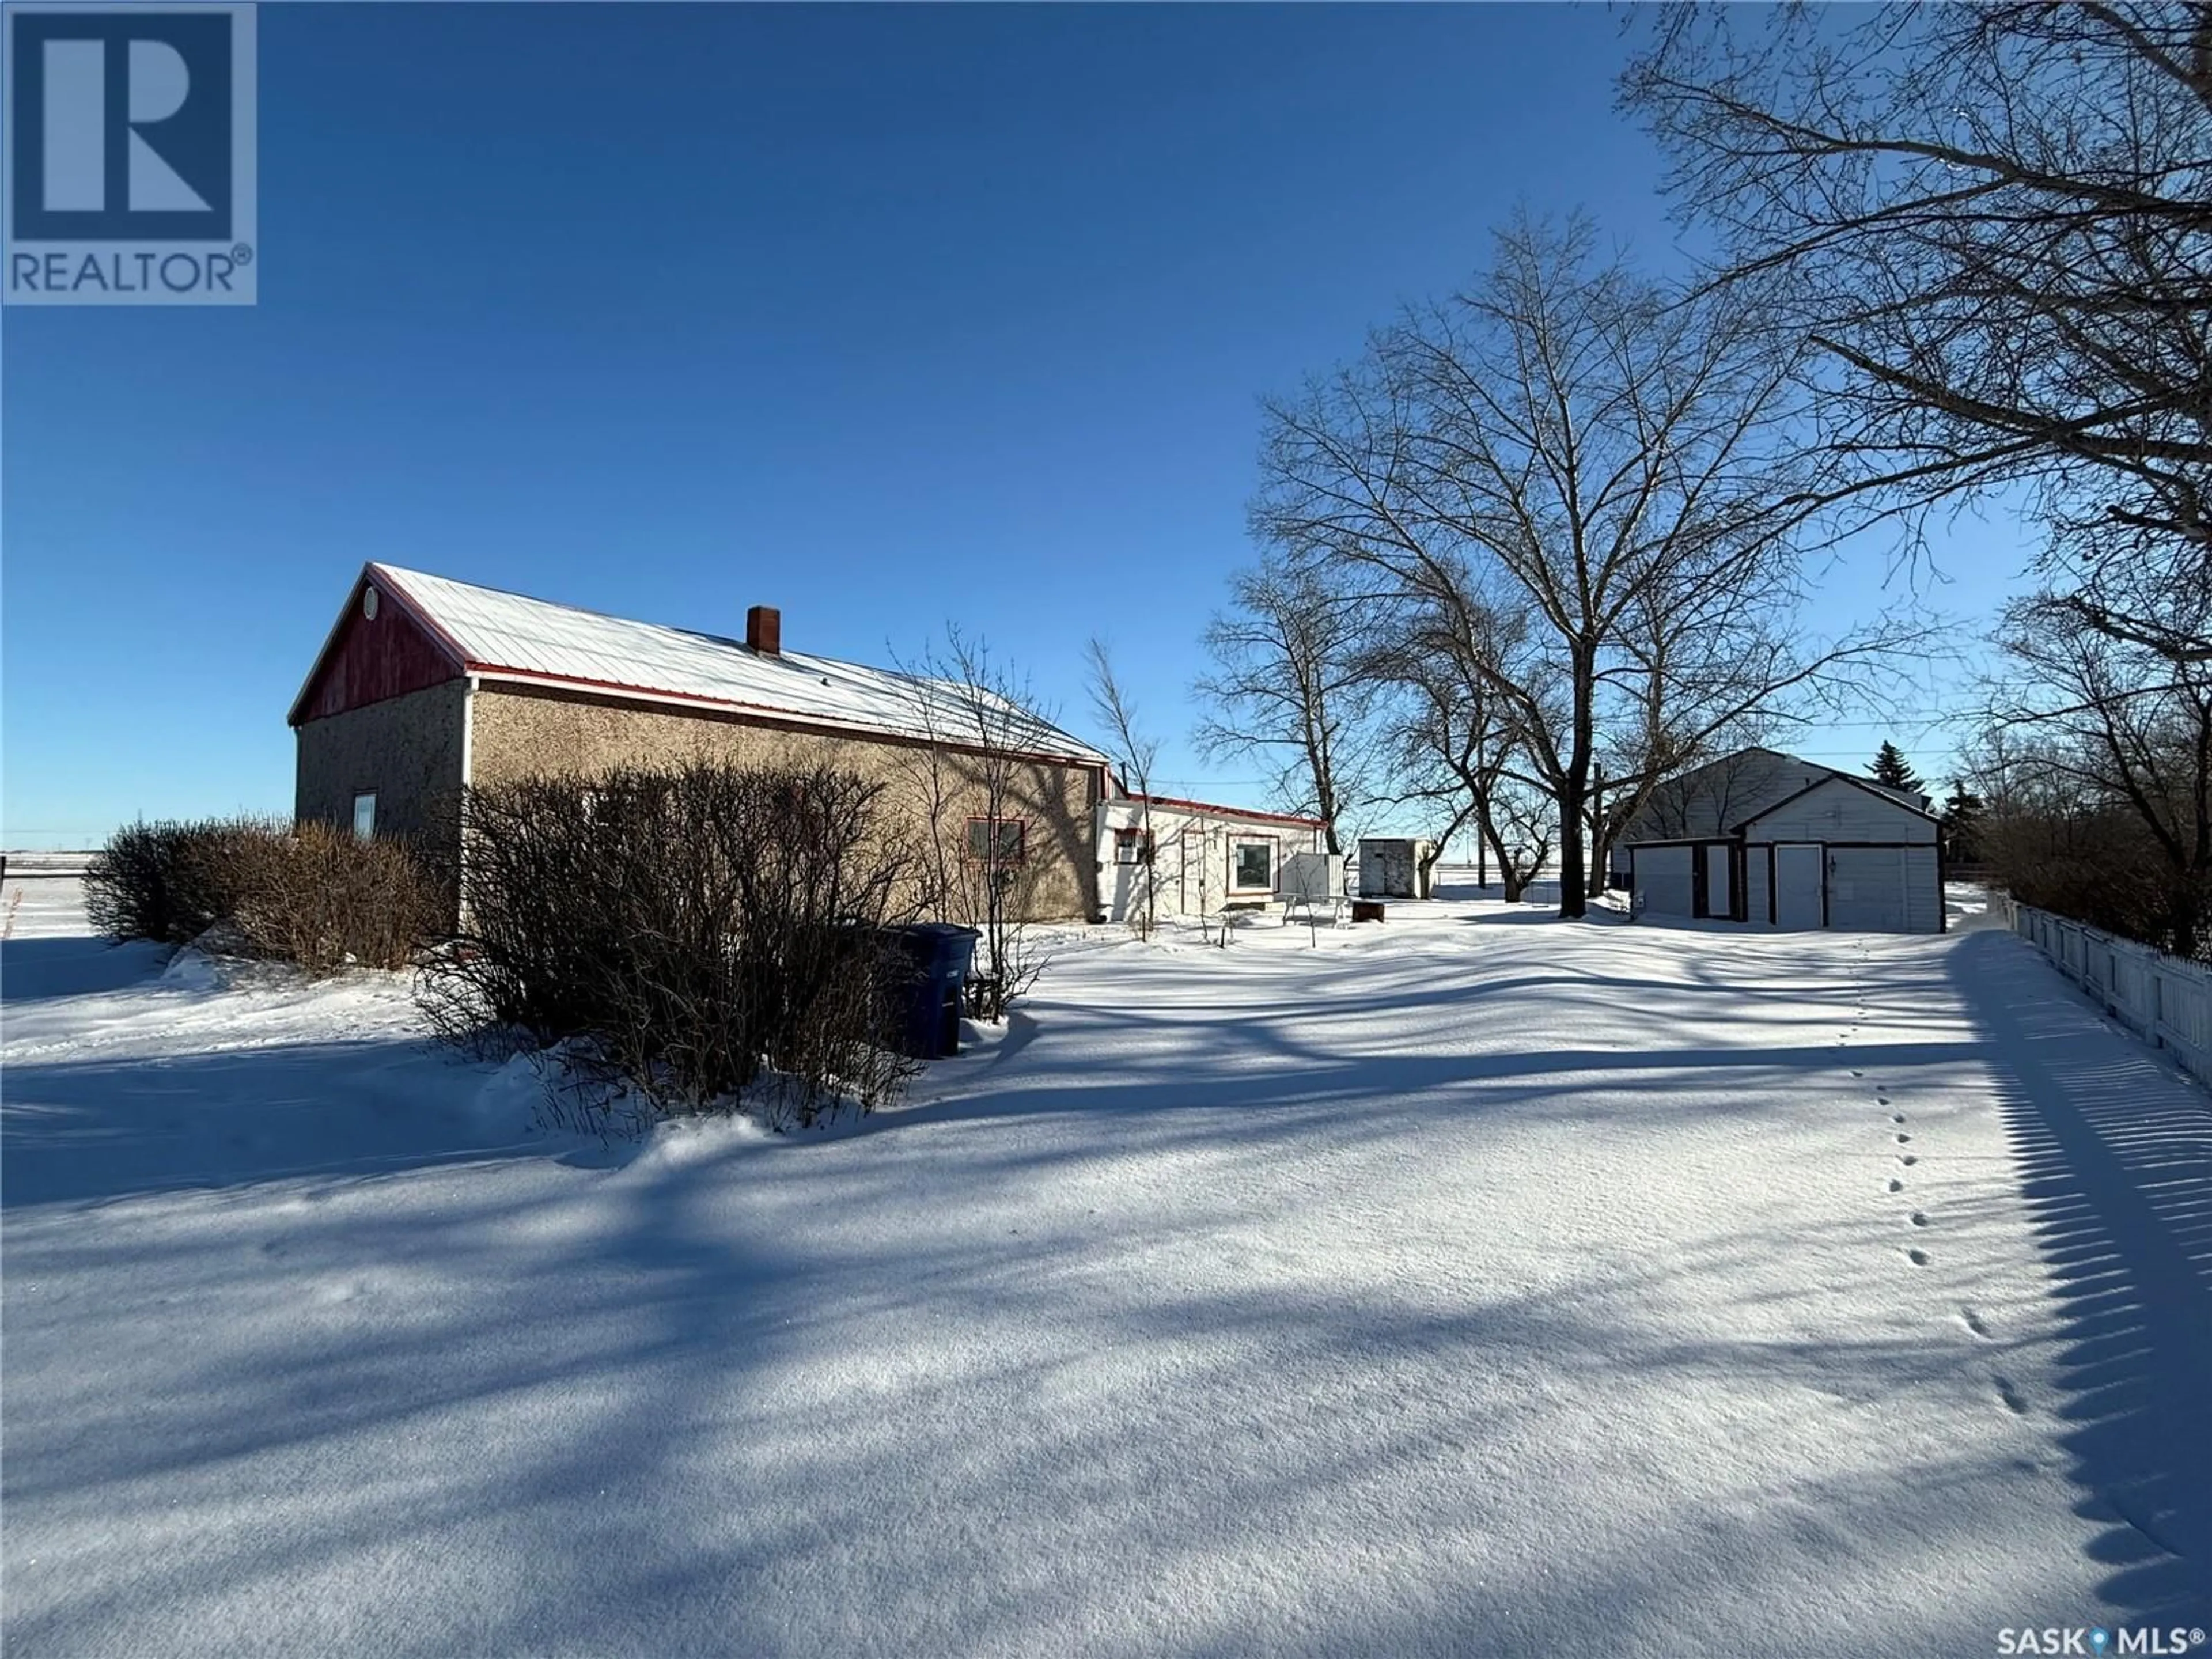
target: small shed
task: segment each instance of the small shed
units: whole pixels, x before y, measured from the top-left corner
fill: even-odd
[[[1435,843],[1429,840],[1367,837],[1359,841],[1358,886],[1362,897],[1426,899],[1431,896],[1431,873],[1435,857]]]
[[[1783,928],[1939,933],[1945,927],[1938,821],[1933,814],[1897,792],[1824,768],[1819,775],[1714,832],[1626,842],[1627,882],[1645,915],[1730,921]]]

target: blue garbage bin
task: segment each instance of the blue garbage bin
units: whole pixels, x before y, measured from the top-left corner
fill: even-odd
[[[891,929],[897,960],[904,969],[904,983],[900,988],[899,1018],[894,1036],[901,1053],[929,1060],[957,1054],[963,989],[981,933],[975,928],[948,923],[925,923]]]

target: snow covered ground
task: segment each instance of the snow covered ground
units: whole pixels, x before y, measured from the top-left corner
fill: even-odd
[[[536,1134],[513,1078],[428,1049],[399,984],[371,976],[318,988],[52,935],[4,945],[3,1617],[10,1654],[1985,1654],[2016,1627],[2206,1625],[2212,1605],[2212,1117],[2205,1097],[2104,1023],[2020,943],[1998,930],[1909,939],[1549,921],[1536,908],[1450,901],[1394,907],[1382,927],[1249,930],[1228,950],[1079,937],[1004,1036],[933,1070],[911,1105],[834,1133],[781,1139],[726,1125],[620,1152]]]

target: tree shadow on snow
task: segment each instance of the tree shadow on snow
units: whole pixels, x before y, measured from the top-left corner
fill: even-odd
[[[119,989],[141,982],[159,971],[167,954],[166,948],[141,941],[118,945],[97,936],[64,936],[0,941],[0,1004],[13,1005]]]
[[[2212,1103],[2148,1048],[2114,1033],[2058,974],[2008,934],[1988,932],[1960,941],[1948,962],[1961,1000],[1990,1038],[1992,1072],[2065,1335],[2058,1368],[2073,1427],[2063,1442],[2075,1459],[2075,1478],[2094,1494],[2078,1512],[2107,1525],[2091,1553],[2114,1570],[2102,1588],[2113,1605],[2143,1620],[2212,1622]]]
[[[1840,1398],[1872,1414],[1901,1377],[1941,1376],[1951,1360],[1893,1332],[1686,1334],[1637,1312],[1699,1295],[1674,1283],[1714,1263],[1638,1258],[1600,1283],[1486,1288],[1480,1271],[1364,1279],[1310,1264],[1235,1181],[1190,1182],[1167,1196],[1121,1163],[1152,1139],[1184,1133],[1282,1171],[1316,1167],[1280,1151],[1322,1124],[1405,1112],[1387,1093],[1466,1089],[1468,1106],[1551,1095],[1565,1111],[1648,1087],[1654,1105],[1681,1097],[1688,1066],[1713,1077],[1682,1109],[1711,1115],[1765,1067],[1790,1077],[1832,1048],[1546,1049],[1540,1032],[1504,1053],[1347,1055],[1261,999],[1204,1016],[1224,1046],[1205,1060],[1152,1017],[1048,1003],[939,1078],[969,1094],[878,1120],[1078,1111],[1144,1113],[1085,1141],[981,1135],[915,1160],[863,1142],[753,1166],[761,1141],[714,1139],[607,1175],[536,1182],[391,1183],[140,1233],[125,1211],[83,1232],[29,1239],[30,1273],[103,1250],[160,1274],[200,1250],[173,1285],[219,1339],[94,1352],[69,1320],[10,1329],[11,1622],[25,1650],[216,1651],[239,1632],[285,1651],[474,1652],[1063,1651],[1090,1644],[1178,1652],[1747,1651],[1824,1659],[1890,1648],[1961,1653],[1986,1640],[1987,1610],[1879,1600],[1861,1570],[1844,1619],[1797,1603],[1852,1563],[1847,1540],[1906,1527],[1931,1578],[2008,1547],[2005,1517],[1977,1503],[1990,1453],[1962,1444],[1918,1467],[1914,1514],[1881,1449],[1805,1486],[1731,1482],[1729,1502],[1706,1504],[1696,1476],[1651,1470],[1637,1435],[1686,1398]],[[449,1062],[392,1041],[14,1068],[6,1153],[9,1200],[198,1185],[181,1154],[240,1127],[269,1139],[222,1153],[223,1183],[314,1170],[349,1176],[481,1157]],[[146,1548],[112,1520],[160,1507],[193,1523],[191,1547]],[[1647,1395],[1627,1433],[1591,1435],[1610,1373]],[[1496,1468],[1557,1480],[1556,1492],[1486,1519]],[[1979,1042],[1860,1049],[1898,1066],[1985,1053]],[[1655,1521],[1607,1516],[1623,1486],[1680,1500]],[[1576,1457],[1522,1455],[1573,1431],[1599,1443]],[[126,1389],[97,1369],[108,1351],[131,1357]],[[1683,987],[1652,997],[1662,1028]],[[2142,1579],[2116,1599],[2157,1605]],[[1376,1552],[1378,1516],[1403,1548]],[[1511,1572],[1516,1536],[1537,1567]]]
[[[1423,1492],[1478,1515],[1484,1478],[1468,1448],[1544,1442],[1604,1395],[1574,1394],[1575,1357],[1638,1388],[1665,1376],[1686,1390],[1812,1389],[1867,1401],[1937,1358],[1893,1335],[1844,1333],[1830,1342],[1686,1340],[1621,1316],[1665,1292],[1678,1267],[1644,1262],[1589,1304],[1544,1291],[1419,1293],[1319,1276],[1251,1285],[1158,1266],[1217,1251],[1235,1199],[1176,1215],[1146,1242],[1105,1221],[1014,1233],[995,1218],[996,1175],[960,1166],[954,1186],[919,1202],[909,1166],[886,1165],[875,1194],[825,1160],[734,1191],[729,1156],[652,1166],[568,1210],[561,1194],[481,1191],[419,1211],[343,1202],[284,1220],[283,1254],[247,1260],[229,1239],[210,1307],[279,1271],[301,1279],[474,1264],[447,1297],[374,1297],[234,1326],[229,1341],[164,1350],[162,1389],[33,1419],[8,1472],[10,1503],[75,1516],[161,1500],[215,1518],[193,1548],[149,1551],[118,1575],[76,1565],[50,1580],[14,1632],[30,1648],[81,1650],[181,1628],[173,1651],[208,1650],[241,1607],[261,1640],[299,1652],[368,1645],[389,1652],[711,1652],[1068,1650],[1103,1618],[1128,1620],[1156,1652],[1546,1652],[1560,1647],[1643,1653],[1705,1651],[1717,1625],[1731,1650],[1835,1659],[1917,1637],[1922,1651],[1966,1651],[1969,1611],[1875,1604],[1824,1636],[1788,1597],[1830,1564],[1831,1538],[1895,1525],[1896,1477],[1883,1458],[1713,1516],[1686,1500],[1664,1525],[1576,1524],[1544,1540],[1541,1578],[1498,1583],[1453,1551],[1480,1535],[1480,1522],[1398,1563],[1434,1587],[1412,1595],[1372,1571],[1374,1516],[1419,1517]],[[1911,1522],[1923,1549],[1972,1559],[2002,1544],[2002,1516],[1946,1500]],[[1561,1472],[1560,1508],[1607,1516],[1604,1450]],[[1974,1490],[1987,1472],[1964,1446],[1919,1473],[1937,1496]],[[878,1237],[812,1233],[806,1219],[860,1203],[892,1219]],[[1141,1614],[1122,1585],[1197,1578],[1218,1588]],[[374,1563],[406,1549],[415,1608],[396,1620]],[[1565,1394],[1468,1382],[1496,1369],[1557,1376]],[[1255,1554],[1280,1538],[1282,1577],[1252,1574]]]
[[[4,1103],[0,1103],[0,1192],[9,1210],[44,1203],[97,1201],[149,1193],[234,1188],[284,1179],[365,1176],[492,1156],[526,1145],[542,1152],[546,1143],[517,1143],[514,1126],[482,1123],[471,1109],[478,1080],[461,1062],[417,1041],[387,1040],[274,1045],[150,1060],[142,1056],[12,1064],[8,1069]]]

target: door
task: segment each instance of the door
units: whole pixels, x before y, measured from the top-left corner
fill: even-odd
[[[1902,848],[1838,848],[1830,851],[1829,925],[1834,928],[1863,931],[1902,932],[1906,930],[1906,850]]]
[[[1824,903],[1826,849],[1821,844],[1778,844],[1774,848],[1775,868],[1774,917],[1776,927],[1787,929],[1816,929],[1825,927]]]
[[[1688,846],[1638,847],[1634,850],[1632,863],[1635,885],[1643,896],[1643,910],[1648,915],[1689,917],[1694,914],[1694,879],[1692,861],[1698,849]]]
[[[1702,914],[1710,918],[1728,920],[1735,916],[1734,896],[1731,882],[1732,848],[1727,844],[1709,844],[1699,850],[1705,862],[1705,905]]]

